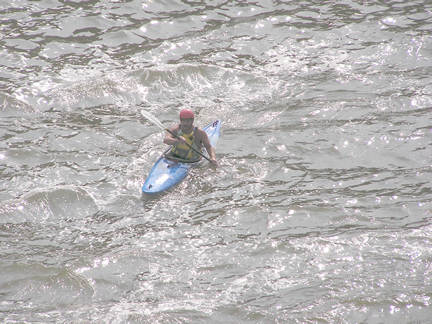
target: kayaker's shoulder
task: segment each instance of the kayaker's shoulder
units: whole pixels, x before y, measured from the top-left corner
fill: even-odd
[[[207,137],[207,133],[202,129],[198,127],[196,127],[195,132],[196,130],[196,134],[202,138],[206,138]]]
[[[175,133],[176,133],[178,132],[180,128],[179,124],[176,124],[174,125],[170,127],[169,126],[169,130]]]

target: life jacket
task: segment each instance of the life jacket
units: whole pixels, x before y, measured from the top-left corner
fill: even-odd
[[[200,155],[188,146],[182,143],[178,143],[180,144],[175,145],[169,154],[174,157],[186,160],[192,161],[196,161],[200,160]],[[198,146],[195,141],[195,136],[197,128],[194,127],[193,131],[187,134],[183,133],[181,129],[176,134],[185,138],[187,143],[195,149],[196,151],[201,152],[201,147]]]

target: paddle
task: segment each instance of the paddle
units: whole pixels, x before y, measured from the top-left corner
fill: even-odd
[[[179,139],[179,136],[167,128],[154,116],[148,112],[144,111],[141,111],[141,114],[150,121],[161,129],[166,131],[176,138]],[[211,163],[213,162],[207,157],[199,151],[187,143],[185,141],[184,145],[185,144],[196,153],[207,160]]]

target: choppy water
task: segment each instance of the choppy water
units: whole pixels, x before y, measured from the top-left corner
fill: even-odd
[[[428,1],[253,1],[0,0],[0,321],[11,323],[432,323],[432,3]],[[216,149],[221,169],[199,168],[170,193],[151,199],[141,196],[141,186],[149,170],[165,147],[160,130],[142,117],[139,111],[148,110],[168,125],[174,123],[182,106],[195,109],[199,126],[217,118],[223,120],[223,134]]]

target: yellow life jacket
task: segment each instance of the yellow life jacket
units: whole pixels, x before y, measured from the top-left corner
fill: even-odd
[[[170,153],[171,156],[177,157],[181,159],[193,161],[201,159],[200,158],[200,156],[193,150],[190,147],[183,143],[178,143],[180,144],[175,145]],[[197,151],[201,151],[201,148],[199,147],[198,146],[194,140],[195,130],[196,132],[196,126],[191,133],[185,134],[185,132],[184,134],[180,128],[177,134],[177,135],[185,138],[187,143],[191,146]]]

